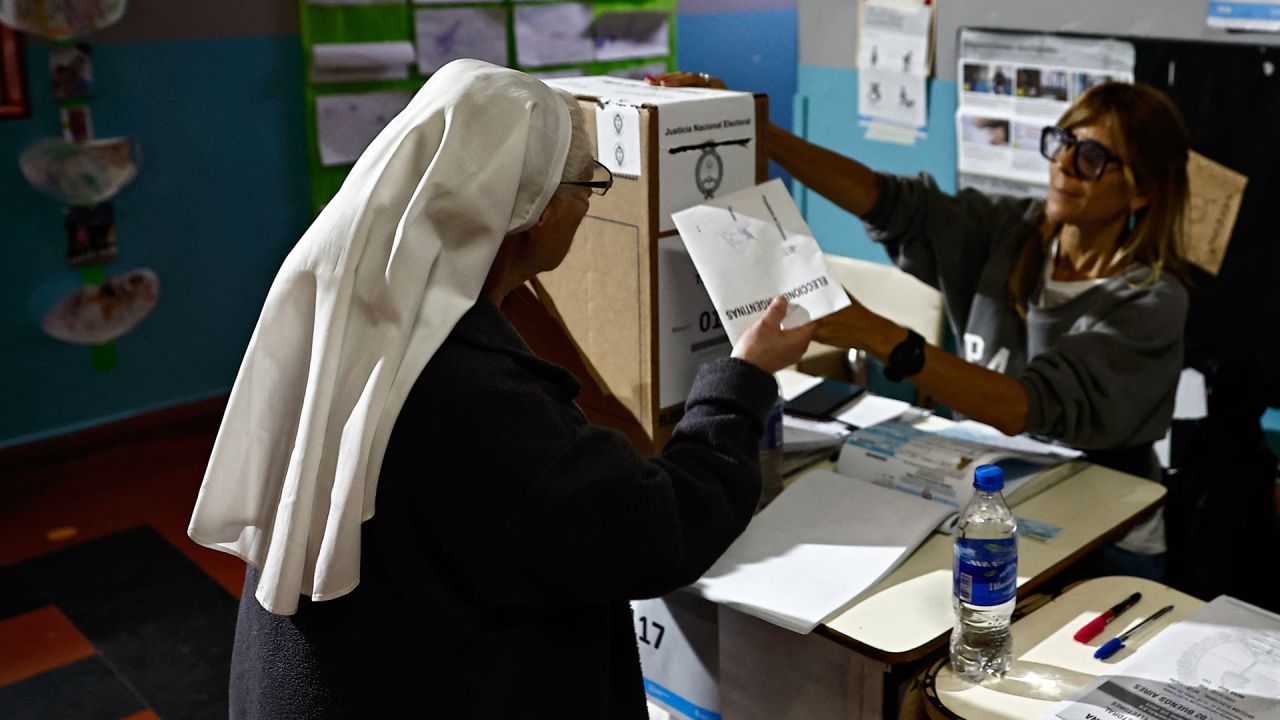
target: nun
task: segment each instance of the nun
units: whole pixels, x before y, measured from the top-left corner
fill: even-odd
[[[248,563],[236,630],[230,682],[231,718],[399,717],[411,708],[431,717],[502,718],[575,717],[643,719],[647,717],[630,600],[663,595],[699,578],[747,525],[762,489],[756,445],[777,389],[772,373],[799,360],[814,327],[780,330],[786,302],[779,297],[727,358],[701,366],[675,434],[659,457],[643,459],[618,432],[591,426],[573,401],[580,387],[571,374],[533,354],[499,309],[506,294],[563,261],[593,193],[607,192],[612,179],[594,160],[577,101],[524,74],[473,60],[459,60],[438,70],[359,158],[342,187],[287,256],[270,289],[234,385],[191,520],[188,535],[201,545],[234,554]]]

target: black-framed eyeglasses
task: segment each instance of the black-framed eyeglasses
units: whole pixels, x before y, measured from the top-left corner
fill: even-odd
[[[598,196],[604,196],[612,186],[613,182],[613,174],[608,168],[597,160],[593,160],[594,165],[593,170],[592,179],[585,181],[562,181],[562,185],[580,186],[590,188],[592,193]]]
[[[1072,159],[1072,167],[1076,175],[1087,180],[1098,180],[1106,170],[1109,162],[1121,167],[1126,163],[1096,140],[1081,140],[1068,130],[1053,126],[1043,128],[1039,150],[1044,158],[1055,163],[1063,154],[1075,148]]]

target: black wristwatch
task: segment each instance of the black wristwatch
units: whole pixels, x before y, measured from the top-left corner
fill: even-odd
[[[908,328],[906,338],[893,348],[888,357],[884,370],[885,377],[891,381],[898,382],[918,373],[923,369],[925,361],[925,341],[923,337]]]

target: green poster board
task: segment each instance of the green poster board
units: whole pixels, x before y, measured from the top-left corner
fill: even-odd
[[[322,164],[318,141],[316,97],[390,91],[415,92],[429,76],[420,72],[416,63],[409,66],[408,77],[403,79],[351,82],[313,83],[311,69],[314,45],[332,43],[411,42],[419,50],[415,27],[415,13],[462,8],[484,9],[505,16],[506,65],[536,75],[620,74],[634,77],[650,71],[674,69],[675,16],[676,0],[588,0],[572,3],[515,0],[481,3],[412,2],[408,0],[371,5],[367,0],[349,0],[350,4],[337,4],[332,0],[319,4],[306,0],[300,0],[301,31],[304,56],[304,92],[312,209],[314,213],[335,194],[349,171],[350,164],[328,165]],[[517,63],[520,57],[529,55],[517,46],[516,15],[524,8],[532,8],[532,12],[543,11],[557,5],[573,5],[578,7],[564,9],[592,16],[591,32],[596,35],[625,23],[629,18],[665,16],[666,47],[653,48],[654,54],[607,61],[596,60],[528,66]],[[601,47],[601,39],[596,36],[595,47]]]

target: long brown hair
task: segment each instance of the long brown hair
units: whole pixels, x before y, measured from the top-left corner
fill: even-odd
[[[1147,206],[1135,213],[1135,225],[1122,239],[1113,256],[1112,265],[1123,267],[1137,262],[1152,269],[1142,284],[1155,283],[1162,272],[1169,272],[1185,281],[1187,276],[1179,250],[1183,231],[1183,216],[1188,200],[1188,182],[1186,170],[1189,152],[1189,137],[1180,112],[1165,93],[1145,85],[1109,82],[1090,89],[1080,96],[1058,121],[1058,126],[1068,130],[1084,125],[1110,123],[1115,133],[1115,152],[1123,159],[1125,178],[1132,188],[1141,190],[1148,200]],[[1008,286],[1010,297],[1020,315],[1024,317],[1039,280],[1051,244],[1062,226],[1044,217],[1037,230],[1027,241],[1015,264]]]

